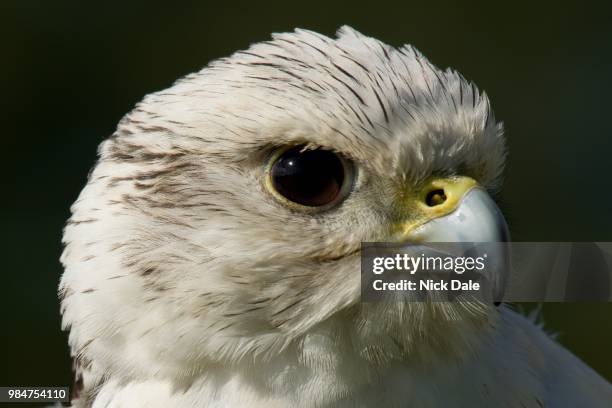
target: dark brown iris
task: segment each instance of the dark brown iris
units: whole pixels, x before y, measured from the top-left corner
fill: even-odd
[[[338,196],[343,186],[345,175],[344,167],[340,158],[333,152],[321,149],[305,150],[302,145],[285,151],[273,164],[271,170],[271,180],[274,187],[279,194],[291,201],[305,206],[318,207],[326,205],[334,201]]]

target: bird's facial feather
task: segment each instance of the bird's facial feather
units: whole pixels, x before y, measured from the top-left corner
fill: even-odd
[[[494,190],[498,185],[505,152],[501,125],[496,123],[487,98],[455,71],[440,71],[411,46],[396,49],[344,27],[335,40],[307,31],[275,35],[272,41],[256,44],[183,79],[169,89],[146,97],[120,124],[115,134],[101,145],[99,161],[77,203],[65,231],[64,274],[61,285],[65,327],[71,327],[72,350],[122,374],[171,369],[186,377],[204,369],[203,361],[228,363],[297,347],[307,334],[326,324],[364,358],[380,361],[404,357],[417,347],[450,348],[449,341],[489,323],[490,311],[441,306],[437,311],[426,305],[368,306],[359,304],[359,246],[362,241],[388,240],[401,216],[397,203],[407,189],[416,189],[431,176],[465,175]],[[354,166],[354,179],[345,198],[324,211],[300,211],[271,194],[266,178],[270,158],[279,149],[300,145],[337,152]],[[138,340],[139,351],[130,346]]]

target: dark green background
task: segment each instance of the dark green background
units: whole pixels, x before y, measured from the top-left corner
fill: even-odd
[[[611,170],[612,22],[608,8],[590,2],[507,2],[506,6],[495,2],[405,1],[394,5],[380,1],[363,3],[299,2],[207,4],[203,1],[170,6],[170,2],[133,2],[23,1],[0,2],[0,83],[1,153],[2,279],[0,385],[66,385],[72,382],[65,335],[61,333],[56,289],[61,271],[59,263],[61,228],[95,158],[97,143],[113,132],[116,122],[145,94],[167,87],[177,78],[204,66],[209,61],[269,37],[270,32],[306,27],[330,35],[342,24],[347,24],[396,46],[407,42],[416,46],[440,67],[453,66],[488,92],[498,117],[505,121],[510,150],[506,183],[501,197],[515,240],[568,241],[612,240]],[[548,304],[543,309],[548,329],[559,332],[560,341],[610,380],[612,376],[610,305]]]

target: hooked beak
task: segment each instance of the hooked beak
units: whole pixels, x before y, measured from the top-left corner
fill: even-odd
[[[506,222],[499,208],[485,190],[477,184],[476,180],[466,177],[456,177],[445,179],[433,179],[427,182],[416,195],[416,203],[411,205],[413,212],[417,216],[402,224],[401,241],[405,241],[417,243],[436,242],[504,242],[509,241],[509,234]]]
[[[451,247],[460,255],[464,255],[475,248],[486,251],[488,258],[488,269],[487,276],[494,288],[493,296],[496,306],[500,303],[507,280],[507,274],[510,257],[507,245],[495,244],[510,241],[507,224],[500,210],[488,193],[473,179],[465,177],[456,177],[445,179],[431,179],[415,194],[411,194],[410,218],[401,224],[400,241],[413,244],[433,250],[438,246],[434,243],[460,243],[452,246],[443,245],[444,249]]]

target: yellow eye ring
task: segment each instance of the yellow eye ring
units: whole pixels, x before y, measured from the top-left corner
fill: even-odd
[[[328,210],[334,207],[346,198],[353,185],[354,173],[352,162],[340,155],[330,150],[312,148],[302,145],[284,147],[274,152],[266,166],[265,177],[265,186],[279,202],[292,209],[308,212],[316,212]]]

